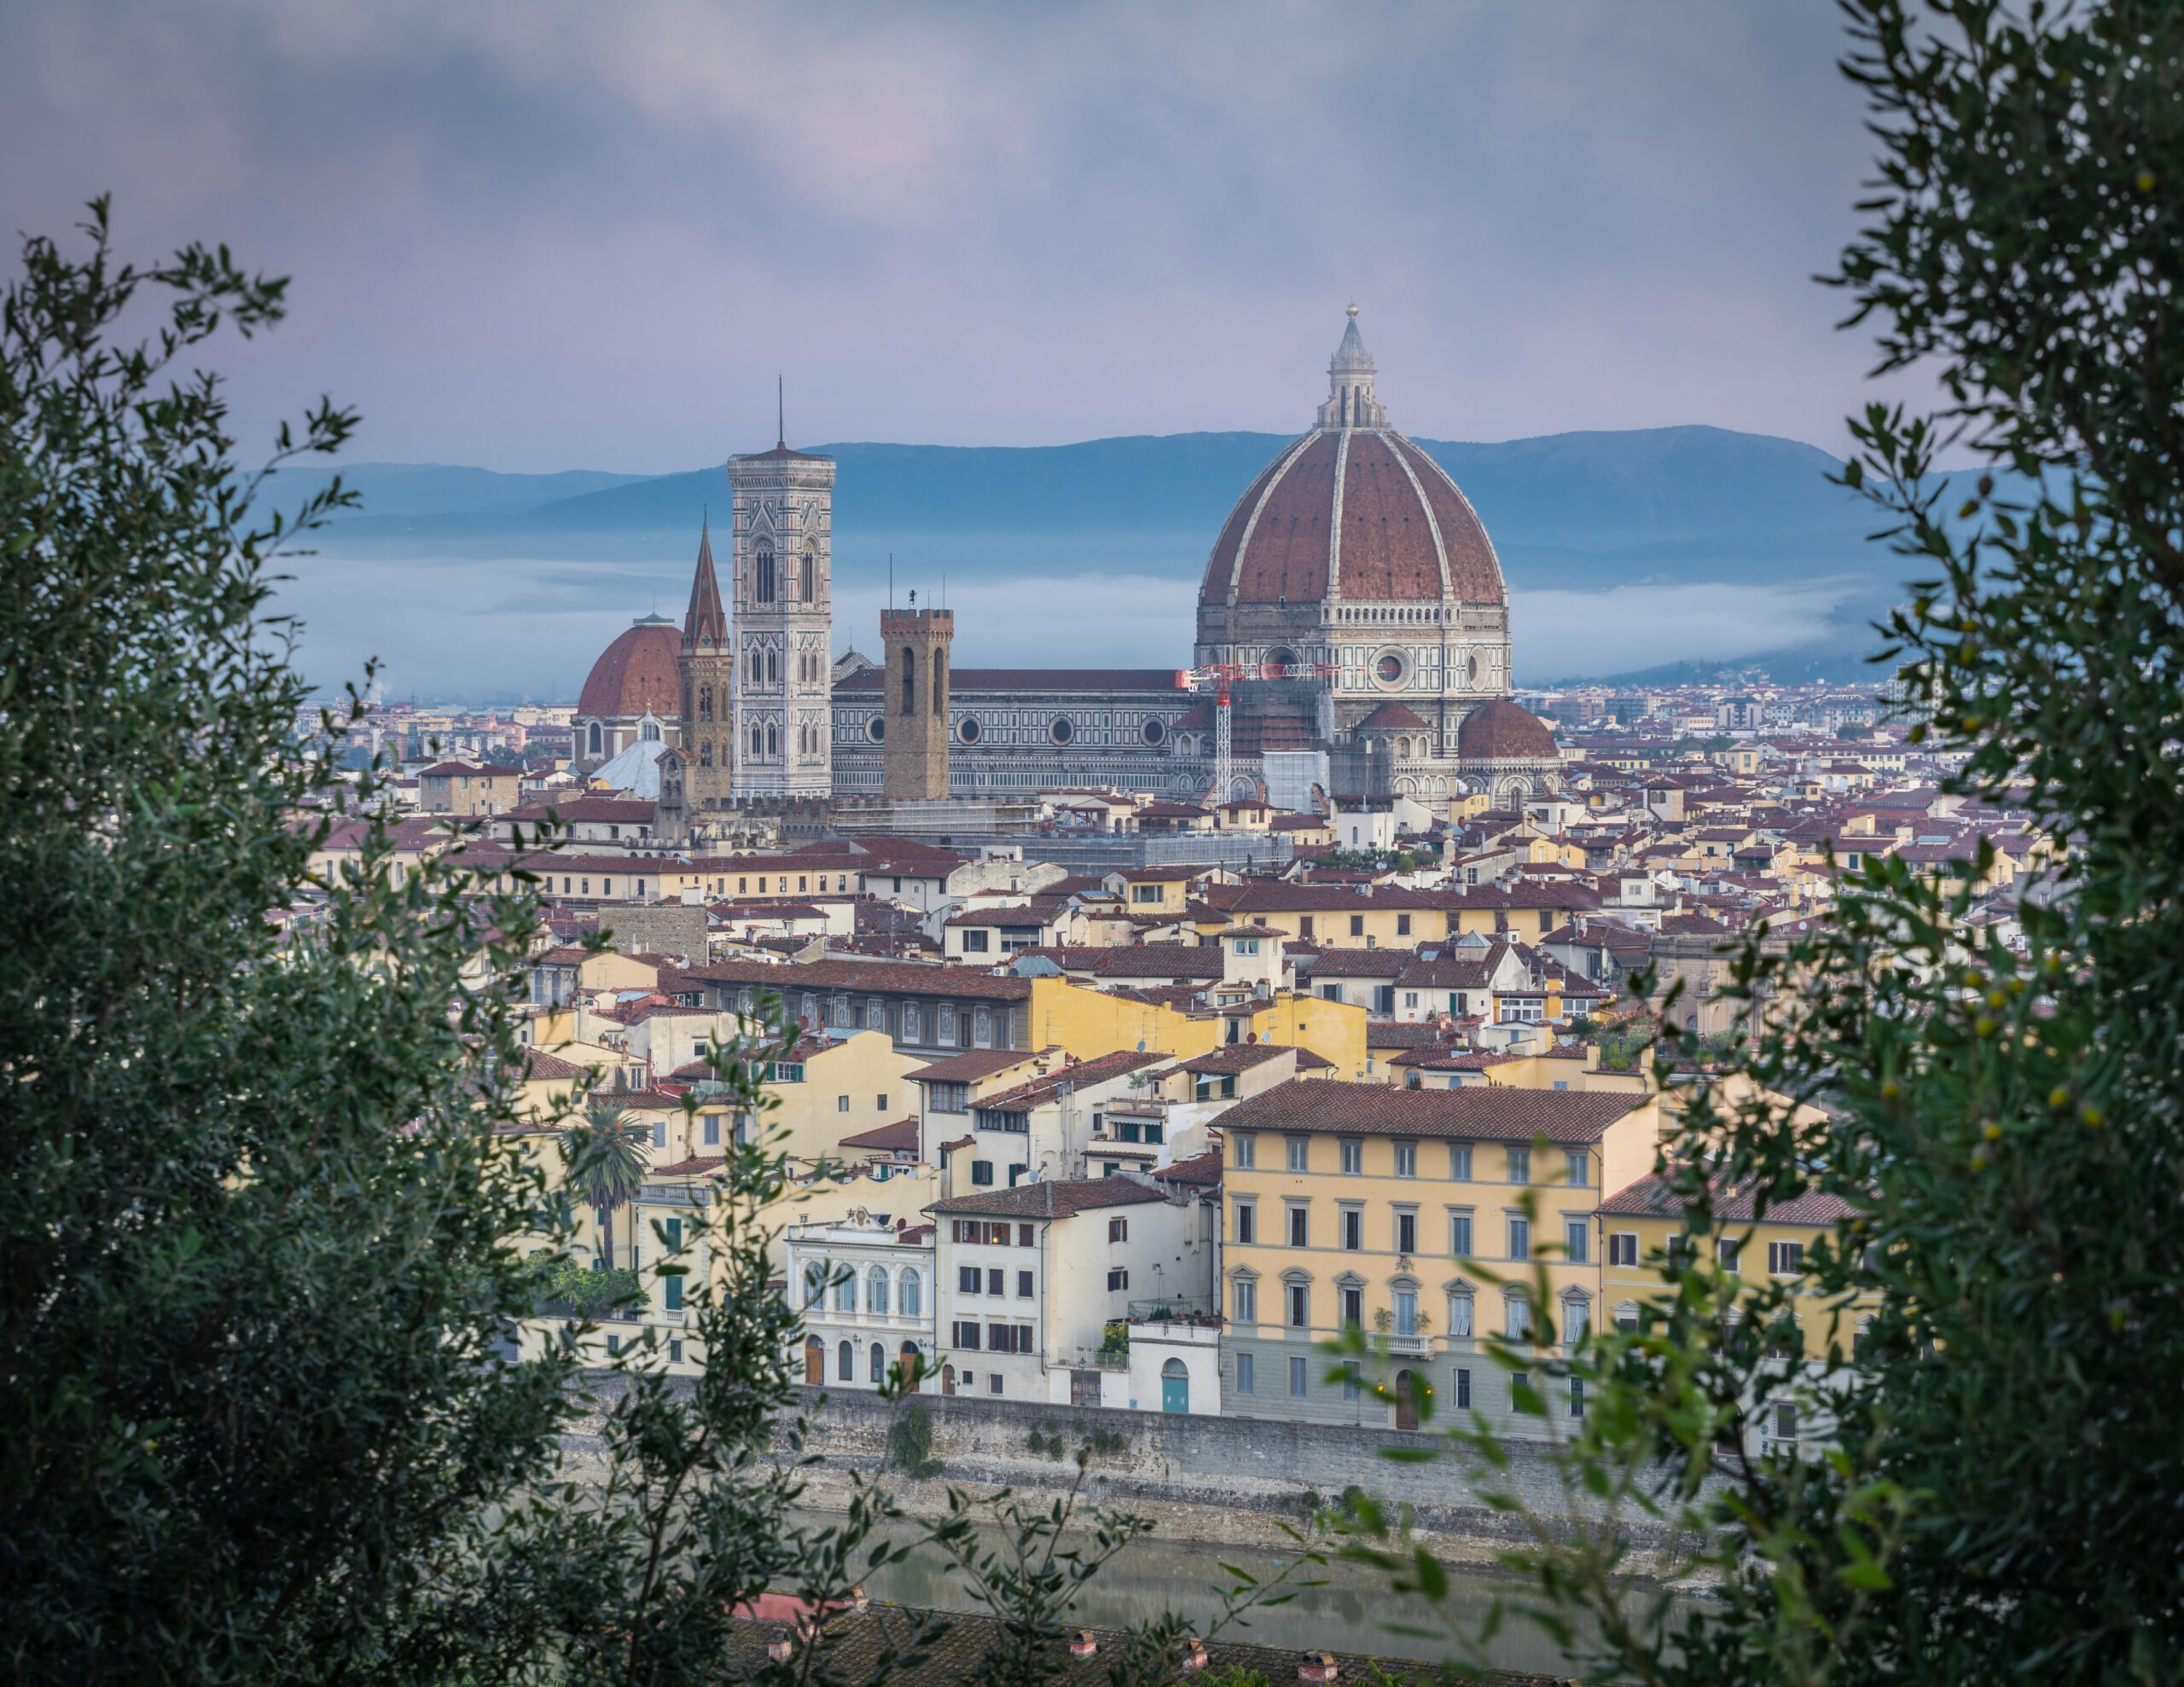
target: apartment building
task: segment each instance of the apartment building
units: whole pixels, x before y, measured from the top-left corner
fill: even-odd
[[[807,1383],[872,1392],[880,1388],[897,1365],[935,1372],[934,1227],[929,1224],[909,1224],[858,1211],[836,1220],[788,1225],[781,1237],[783,1279],[793,1288],[803,1329],[796,1342],[802,1379]],[[938,1390],[937,1374],[925,1383],[924,1392]]]
[[[1590,1327],[1602,1294],[1594,1218],[1602,1186],[1624,1186],[1651,1169],[1659,1129],[1658,1103],[1643,1094],[1487,1087],[1414,1090],[1323,1080],[1292,1081],[1239,1103],[1220,1118],[1225,1217],[1220,1269],[1227,1320],[1222,1344],[1224,1411],[1229,1414],[1387,1428],[1414,1427],[1417,1397],[1430,1388],[1440,1412],[1479,1410],[1517,1435],[1539,1433],[1537,1418],[1511,1418],[1510,1377],[1488,1356],[1480,1339],[1490,1333],[1566,1344]],[[1391,1369],[1385,1397],[1361,1371],[1331,1379],[1316,1344],[1356,1328],[1383,1341]],[[1550,1305],[1537,1305],[1535,1276],[1544,1261]],[[1559,1410],[1583,1415],[1582,1389],[1559,1402]],[[1489,1265],[1500,1283],[1470,1267]]]
[[[1216,1249],[1214,1209],[1186,1186],[1119,1177],[1042,1181],[943,1197],[927,1209],[936,1220],[938,1344],[942,1394],[970,1393],[1065,1404],[1101,1404],[1100,1354],[1107,1325],[1127,1321],[1132,1299],[1210,1304]]]

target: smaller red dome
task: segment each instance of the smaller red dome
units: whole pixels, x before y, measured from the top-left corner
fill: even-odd
[[[649,712],[664,719],[679,719],[681,710],[678,667],[682,635],[671,620],[654,616],[641,619],[612,642],[595,663],[581,692],[578,709],[578,716],[603,718],[633,717]]]
[[[1497,699],[1483,704],[1466,716],[1458,733],[1458,757],[1466,763],[1496,762],[1559,762],[1560,752],[1549,730],[1539,718],[1509,699]]]

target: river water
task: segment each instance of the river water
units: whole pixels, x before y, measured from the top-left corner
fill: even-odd
[[[1253,1612],[1244,1628],[1224,1631],[1223,1638],[1288,1649],[1348,1651],[1433,1661],[1455,1655],[1453,1644],[1388,1632],[1391,1624],[1426,1627],[1445,1635],[1453,1622],[1461,1634],[1477,1637],[1487,1615],[1494,1586],[1484,1575],[1451,1568],[1449,1597],[1438,1604],[1389,1592],[1385,1578],[1365,1566],[1334,1562],[1300,1573],[1323,1585],[1299,1589],[1288,1603]],[[1220,1615],[1220,1589],[1232,1580],[1219,1566],[1224,1560],[1265,1580],[1280,1571],[1281,1557],[1272,1552],[1161,1539],[1153,1534],[1131,1542],[1087,1586],[1074,1616],[1085,1626],[1128,1629],[1173,1609],[1203,1631]],[[938,1611],[974,1609],[961,1576],[939,1551],[927,1546],[871,1577],[866,1589],[875,1598]],[[1556,1674],[1573,1669],[1552,1641],[1513,1615],[1485,1648],[1485,1662],[1504,1671]],[[1000,1531],[985,1530],[989,1547],[1001,1543]],[[802,1520],[821,1527],[828,1520],[816,1512]],[[1642,1585],[1634,1585],[1634,1596],[1650,1594]]]

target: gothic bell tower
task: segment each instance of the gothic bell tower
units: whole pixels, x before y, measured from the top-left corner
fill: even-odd
[[[688,758],[682,764],[685,803],[690,815],[723,807],[730,792],[734,739],[732,701],[735,652],[718,587],[711,549],[708,520],[703,527],[678,662],[683,725],[681,743]]]
[[[832,791],[831,641],[831,496],[837,465],[829,456],[793,450],[780,439],[771,450],[731,458],[729,469],[734,494],[734,771],[730,794],[736,799],[829,796]]]

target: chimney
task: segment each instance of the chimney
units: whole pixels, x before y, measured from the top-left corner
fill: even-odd
[[[1298,1667],[1298,1676],[1300,1682],[1316,1684],[1337,1682],[1339,1675],[1339,1665],[1331,1653],[1304,1654]]]
[[[1069,1643],[1069,1655],[1074,1661],[1091,1659],[1097,1652],[1097,1643],[1094,1633],[1089,1630],[1079,1630]]]

